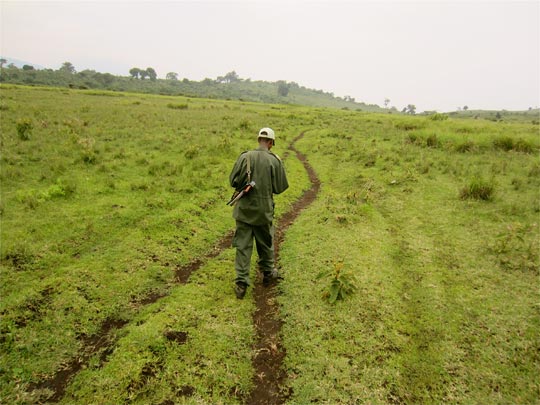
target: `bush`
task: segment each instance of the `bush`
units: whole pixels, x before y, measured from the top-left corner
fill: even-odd
[[[528,153],[532,153],[534,149],[532,144],[522,139],[515,140],[511,137],[507,136],[502,136],[493,140],[493,145],[495,149],[500,149],[505,151],[509,151],[514,150],[520,152]]]
[[[476,146],[474,142],[469,140],[459,143],[455,146],[455,150],[458,152],[464,153],[465,152],[469,152],[475,149]]]
[[[331,284],[325,290],[322,297],[330,303],[333,304],[338,300],[343,300],[357,290],[356,279],[352,273],[343,271],[344,264],[343,261],[338,261],[333,264],[333,268],[328,271],[322,271],[317,277],[317,279],[328,278]]]
[[[426,139],[426,143],[427,147],[433,148],[437,148],[439,145],[439,141],[436,134],[431,134],[433,135],[429,135]]]
[[[167,107],[173,109],[183,110],[188,109],[188,104],[184,103],[180,104],[169,103],[168,105],[167,103]]]
[[[474,178],[469,184],[462,188],[460,192],[460,198],[464,200],[467,199],[471,199],[488,201],[492,199],[495,188],[493,182],[489,182],[483,179],[479,178]]]
[[[25,119],[19,119],[16,124],[16,127],[19,138],[20,139],[25,141],[30,139],[30,135],[32,128],[33,130],[33,125],[31,120],[27,118],[23,118]]]
[[[448,115],[439,113],[435,113],[429,116],[430,121],[431,120],[436,121],[443,121],[448,119],[449,117]]]

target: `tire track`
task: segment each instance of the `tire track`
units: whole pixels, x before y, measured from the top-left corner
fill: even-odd
[[[274,349],[275,342],[279,343],[279,334],[281,327],[281,321],[273,316],[278,314],[278,307],[275,301],[276,293],[274,287],[262,289],[259,282],[254,292],[257,302],[257,309],[254,315],[254,320],[257,331],[259,349],[253,363],[258,374],[275,375],[281,373],[279,381],[272,385],[258,387],[252,392],[252,396],[260,392],[256,397],[264,401],[252,403],[278,403],[283,402],[284,397],[274,395],[285,376],[280,370],[285,351],[278,346]],[[93,335],[80,337],[81,348],[78,354],[66,363],[50,377],[28,385],[27,392],[31,393],[46,390],[50,392],[49,396],[44,400],[48,403],[58,403],[63,397],[67,387],[76,374],[87,365],[94,356],[99,355],[99,363],[103,364],[113,351],[119,336],[119,332],[132,321],[129,320],[109,318],[102,323],[98,332]],[[308,173],[312,186],[292,207],[290,211],[285,214],[280,218],[275,236],[275,244],[276,262],[279,257],[279,247],[284,237],[284,231],[290,226],[301,210],[311,203],[315,199],[320,183],[314,171],[300,152],[294,148],[294,143],[303,137],[303,132],[289,145],[287,152],[292,151],[303,164]],[[180,285],[188,283],[190,276],[209,260],[216,257],[231,246],[234,232],[229,230],[204,256],[194,259],[190,262],[175,269],[172,285]],[[128,305],[140,308],[155,303],[170,294],[170,289],[159,291],[150,291],[146,295],[132,300]],[[268,357],[262,355],[268,346],[273,350]],[[275,398],[281,398],[279,402],[267,402],[266,397]],[[273,337],[263,341],[260,336]],[[266,363],[268,370],[262,368]]]
[[[53,393],[46,399],[46,403],[56,403],[61,400],[68,385],[75,375],[88,364],[93,357],[99,353],[100,364],[104,363],[113,351],[119,337],[117,333],[130,323],[130,320],[118,319],[106,319],[102,324],[99,331],[95,335],[81,337],[81,348],[77,356],[69,361],[51,377],[38,382],[29,384],[27,392],[47,390]],[[231,246],[234,231],[229,231],[225,236],[221,238],[207,254],[175,269],[173,285],[186,284],[191,274],[205,264],[208,260],[216,257],[225,249]],[[132,300],[128,305],[140,308],[152,304],[169,295],[171,290],[151,291],[146,295]]]
[[[261,282],[261,275],[257,274],[259,279],[255,284],[253,293],[256,304],[253,320],[257,336],[252,363],[255,371],[253,379],[254,388],[245,402],[250,405],[283,404],[291,393],[281,391],[287,376],[283,366],[283,360],[286,354],[286,350],[283,346],[280,337],[282,321],[279,317],[279,305],[277,301],[278,290],[276,285],[264,287]],[[312,167],[307,161],[306,157],[294,147],[295,143],[303,137],[305,133],[303,132],[296,137],[288,148],[302,163],[308,174],[311,184],[311,188],[304,192],[300,199],[295,202],[289,211],[280,218],[277,224],[274,242],[276,264],[279,260],[279,250],[287,229],[295,220],[304,208],[310,205],[315,199],[319,191],[321,183]]]

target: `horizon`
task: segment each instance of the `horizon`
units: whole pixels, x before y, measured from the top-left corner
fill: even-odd
[[[382,106],[386,97],[399,110],[408,104],[415,104],[418,110],[455,111],[466,105],[472,110],[498,110],[521,111],[540,106],[540,73],[539,4],[535,2],[507,2],[490,4],[480,1],[458,2],[381,2],[337,3],[321,2],[182,2],[128,3],[121,1],[106,4],[98,1],[93,3],[13,2],[0,2],[2,24],[0,54],[35,65],[54,69],[69,60],[79,72],[86,69],[126,76],[132,67],[153,67],[161,79],[169,72],[177,72],[180,78],[198,81],[219,76],[234,70],[242,78],[272,82],[284,80],[312,89],[320,89],[340,97],[351,96],[360,102]],[[270,33],[265,24],[266,20],[272,22]]]

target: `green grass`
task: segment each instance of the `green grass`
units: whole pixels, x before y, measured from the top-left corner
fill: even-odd
[[[285,320],[284,337],[293,403],[321,402],[326,403],[439,403],[444,402],[487,403],[535,403],[538,399],[538,332],[540,325],[537,288],[539,271],[538,244],[538,176],[531,176],[538,161],[538,154],[500,152],[489,147],[488,134],[498,130],[494,125],[472,126],[473,139],[484,148],[466,154],[455,151],[453,145],[461,140],[463,131],[451,132],[457,125],[450,120],[438,125],[422,119],[399,120],[392,127],[383,119],[378,129],[372,126],[374,117],[351,118],[347,128],[311,131],[299,145],[321,177],[323,185],[320,197],[289,231],[282,254],[286,277],[281,298]],[[319,295],[328,286],[316,278],[319,272],[327,269],[329,261],[343,261],[345,268],[356,273],[358,290],[350,299],[329,306]],[[491,176],[497,184],[497,191],[489,202],[465,201],[459,198],[463,180],[476,175]],[[424,142],[408,142],[408,133],[419,128],[441,135],[442,140],[436,148]],[[523,136],[526,126],[507,127],[508,136]],[[532,131],[525,137],[538,150],[538,139]],[[521,223],[519,230],[506,231],[508,224]],[[521,179],[519,191],[512,187],[513,179]]]
[[[185,285],[174,284],[175,269],[207,253],[235,225],[225,201],[229,200],[228,175],[239,152],[254,147],[257,129],[270,125],[279,137],[276,152],[284,157],[291,189],[275,199],[278,217],[309,187],[306,172],[287,146],[302,130],[308,130],[297,146],[309,159],[322,181],[320,195],[289,229],[280,251],[284,275],[280,298],[287,388],[293,389],[289,403],[391,403],[538,403],[540,309],[538,305],[540,184],[538,124],[449,119],[440,120],[328,109],[147,95],[2,85],[0,89],[1,119],[1,202],[0,403],[34,403],[47,400],[48,392],[28,391],[29,385],[50,376],[79,354],[84,337],[96,334],[105,320],[122,320],[127,325],[114,334],[117,340],[108,351],[95,353],[67,387],[62,403],[242,403],[252,386],[253,303],[251,290],[244,301],[237,301],[232,290],[234,250],[229,248],[203,265]],[[337,269],[348,276],[342,280],[353,287],[331,305],[326,298],[331,279],[317,276]],[[461,192],[479,178],[493,188],[489,199],[462,198]],[[140,301],[152,293],[166,296],[151,305],[142,305]]]

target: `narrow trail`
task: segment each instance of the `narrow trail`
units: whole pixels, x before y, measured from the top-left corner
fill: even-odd
[[[81,348],[78,354],[51,377],[28,385],[27,392],[46,389],[52,391],[52,395],[47,399],[47,403],[56,403],[61,400],[70,381],[81,369],[85,367],[94,356],[99,353],[100,364],[104,363],[112,352],[118,338],[118,332],[131,321],[120,319],[106,319],[102,324],[100,330],[94,335],[80,337]],[[234,233],[230,231],[215,244],[204,257],[197,258],[186,264],[175,268],[175,276],[172,285],[185,284],[189,281],[190,276],[210,259],[217,257],[223,250],[230,247]],[[159,291],[153,291],[144,296],[136,298],[129,304],[140,308],[154,303],[170,294],[170,289]]]
[[[258,405],[281,404],[285,402],[290,393],[283,392],[282,387],[286,378],[286,373],[282,366],[286,351],[282,344],[280,337],[282,322],[279,316],[279,305],[277,301],[277,286],[263,287],[259,274],[259,280],[255,284],[253,293],[256,304],[256,309],[253,315],[253,320],[257,335],[254,349],[255,353],[252,361],[255,372],[253,379],[254,389],[245,402],[250,405]],[[290,210],[281,217],[277,224],[274,242],[276,263],[279,263],[279,250],[287,229],[292,224],[302,211],[314,201],[319,191],[321,183],[312,167],[307,161],[306,157],[295,148],[294,144],[304,136],[304,131],[294,139],[288,149],[296,154],[297,158],[301,161],[308,174],[311,184],[311,188],[305,192],[293,205]]]
[[[248,400],[248,404],[273,404],[282,403],[286,397],[278,391],[286,376],[281,367],[285,352],[279,341],[281,322],[278,317],[278,305],[275,298],[277,294],[275,286],[264,288],[257,282],[254,292],[257,307],[253,317],[257,332],[256,354],[253,361],[256,372],[254,379],[256,385]],[[112,352],[119,337],[119,332],[131,322],[129,320],[111,318],[104,321],[96,334],[89,336],[80,336],[81,348],[78,354],[53,375],[49,378],[28,385],[27,392],[48,390],[53,393],[46,399],[46,403],[57,403],[62,399],[69,383],[80,370],[86,367],[92,358],[99,354],[99,363],[103,364]],[[184,265],[175,268],[173,282],[164,290],[150,292],[144,296],[135,298],[129,304],[140,308],[152,304],[169,295],[173,286],[188,283],[190,276],[209,260],[216,257],[226,249],[231,247],[234,231],[229,231],[203,256],[195,259]],[[307,171],[312,185],[292,207],[290,211],[283,215],[278,223],[274,241],[275,247],[276,263],[279,258],[279,248],[284,238],[284,233],[303,209],[315,199],[320,186],[320,182],[311,166],[307,163],[306,158],[294,147],[294,143],[303,137],[303,132],[289,145],[288,150],[294,152]]]

